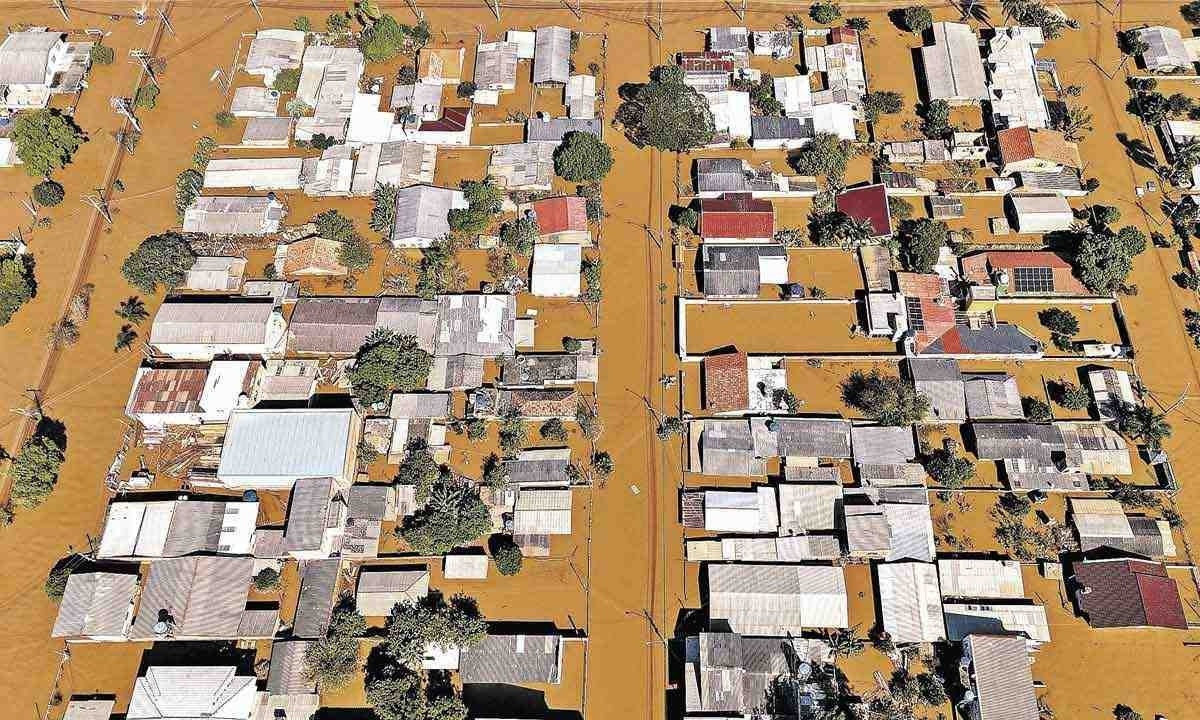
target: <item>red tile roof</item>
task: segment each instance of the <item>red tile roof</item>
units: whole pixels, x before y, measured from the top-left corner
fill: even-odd
[[[152,368],[141,374],[127,409],[131,413],[164,414],[189,413],[200,411],[199,403],[206,383],[208,372],[207,368]]]
[[[733,72],[735,68],[734,60],[731,54],[711,51],[702,52],[685,52],[679,53],[679,65],[686,72]]]
[[[830,44],[843,43],[849,43],[853,44],[858,42],[858,35],[856,30],[847,26],[837,28],[830,29]]]
[[[470,113],[470,107],[449,107],[443,109],[442,117],[437,120],[422,122],[419,127],[419,131],[440,132],[457,132],[465,129]]]
[[[1071,570],[1080,589],[1076,595],[1079,607],[1093,627],[1134,627],[1147,626],[1186,629],[1187,625],[1176,581],[1168,576],[1162,563],[1138,560],[1107,560],[1074,563]]]
[[[703,361],[704,383],[704,407],[710,411],[719,412],[746,410],[749,406],[748,369],[746,354],[734,350],[705,357]]]
[[[935,299],[948,294],[948,289],[945,281],[938,275],[931,273],[897,272],[895,274],[898,292],[907,297],[915,297],[931,299]]]
[[[1035,158],[1032,135],[1029,128],[1025,126],[1020,126],[997,131],[997,141],[1003,164]]]
[[[571,196],[564,196],[538,200],[532,203],[532,208],[536,216],[541,235],[569,231],[587,231],[588,225],[586,210],[586,201],[583,197]]]
[[[704,199],[700,200],[700,219],[698,230],[701,238],[771,238],[774,234],[774,213],[772,204],[768,200],[755,199],[748,193],[727,193],[718,198]]]
[[[1003,165],[1035,158],[1074,168],[1082,167],[1077,144],[1069,141],[1061,132],[1047,129],[1032,130],[1027,127],[1023,126],[997,131],[997,140]]]
[[[837,210],[852,218],[869,222],[873,229],[874,237],[890,236],[893,232],[885,188],[881,183],[845,190],[836,197]]]

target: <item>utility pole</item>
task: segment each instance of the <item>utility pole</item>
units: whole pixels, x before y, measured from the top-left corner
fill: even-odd
[[[64,0],[53,0],[53,4],[59,11],[65,20],[68,21],[70,20],[67,8],[66,8]]]
[[[144,72],[156,88],[161,88],[152,64],[154,59],[145,50],[130,50],[130,56],[134,61],[142,66]]]
[[[424,13],[418,6],[415,0],[406,0],[406,3],[418,21],[419,22],[424,22]]]
[[[111,214],[109,209],[108,200],[101,194],[90,194],[82,196],[83,202],[92,206],[104,219],[109,226],[112,222]]]
[[[33,407],[13,408],[11,412],[22,417],[38,421],[43,418],[42,398],[40,389],[36,388],[27,388],[25,394],[32,402]]]
[[[562,3],[577,19],[581,20],[582,18],[581,3],[577,0],[576,0],[574,4],[569,0],[561,0]]]
[[[501,15],[500,0],[488,0],[489,7],[493,12],[497,20],[501,20]]]
[[[249,0],[250,5],[254,10],[258,17],[260,23],[264,22],[263,21],[263,16],[260,8],[258,4],[258,0]]]
[[[25,210],[30,213],[35,222],[38,218],[39,214],[39,209],[36,203],[31,196],[26,195],[20,201]]]
[[[166,12],[161,8],[156,9],[160,19],[160,20],[164,27],[172,36],[176,35],[172,25],[167,16]]]
[[[646,25],[658,40],[662,41],[662,26],[661,19],[653,19],[646,15],[645,20]]]
[[[141,132],[140,124],[133,112],[130,99],[121,97],[114,97],[110,99],[110,106],[119,114],[127,119],[135,131]],[[123,138],[118,138],[119,141],[124,142]]]
[[[739,4],[737,5],[734,4],[735,0],[727,0],[726,3],[735,14],[741,22],[744,22],[747,10],[748,0],[737,0]]]

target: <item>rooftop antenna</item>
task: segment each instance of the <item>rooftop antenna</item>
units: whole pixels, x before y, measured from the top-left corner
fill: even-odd
[[[111,225],[112,219],[109,207],[108,200],[98,191],[96,193],[85,195],[81,198],[83,202],[92,206],[105,220],[107,224]]]
[[[257,0],[249,0],[249,4],[254,10],[258,17],[260,23],[263,22],[263,16]]]
[[[167,31],[174,37],[176,34],[165,10],[161,7],[156,10],[161,22]]]
[[[67,8],[65,4],[64,0],[53,0],[53,6],[58,9],[58,10],[65,20],[69,21],[70,20]]]
[[[114,97],[110,99],[110,106],[119,114],[126,118],[135,131],[141,132],[140,124],[133,112],[130,99],[121,97]],[[124,146],[125,141],[123,137],[119,138]],[[130,148],[126,146],[127,151]]]
[[[573,3],[569,0],[561,0],[562,4],[578,19],[581,20],[582,18],[581,3],[577,0]]]

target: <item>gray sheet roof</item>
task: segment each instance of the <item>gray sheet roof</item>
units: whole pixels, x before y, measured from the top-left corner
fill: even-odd
[[[269,694],[278,695],[312,693],[316,691],[316,683],[309,679],[305,655],[310,642],[306,640],[283,640],[274,642],[271,647],[270,662],[266,688]]]
[[[236,513],[238,503],[217,501],[188,500],[175,505],[162,553],[166,557],[174,557],[203,552],[214,553],[219,550],[221,532],[228,507],[232,507]]]
[[[695,160],[695,170],[698,192],[742,192],[747,190],[748,181],[742,160],[735,158],[703,158]]]
[[[183,226],[184,231],[212,234],[256,235],[278,232],[284,213],[283,205],[264,197],[220,196],[203,196],[197,198],[185,211]]]
[[[754,141],[765,140],[786,140],[812,138],[815,134],[813,119],[778,116],[751,116],[751,136]]]
[[[602,134],[602,118],[556,118],[550,119],[532,118],[526,121],[526,142],[561,142],[569,132],[587,132],[599,138]]]
[[[1015,325],[1001,322],[994,325],[983,325],[977,328],[966,326],[956,326],[954,330],[959,340],[949,349],[941,337],[923,350],[923,354],[933,355],[940,354],[973,354],[996,355],[1031,354],[1040,353],[1042,348],[1039,342]]]
[[[980,720],[1033,720],[1039,716],[1026,640],[1019,636],[971,635],[967,637],[970,647]]]
[[[699,441],[701,454],[702,470],[704,474],[728,476],[758,475],[764,472],[761,461],[756,459],[749,424],[744,420],[727,420],[705,419],[703,423],[703,430]]]
[[[1165,555],[1163,532],[1154,518],[1138,516],[1127,516],[1127,520],[1133,536],[1108,536],[1080,534],[1080,549],[1084,552],[1106,547],[1149,558],[1159,558]]]
[[[165,610],[174,624],[173,635],[177,637],[198,637],[220,639],[236,639],[246,603],[254,562],[252,558],[228,557],[187,557],[156,560],[151,566],[142,594],[139,608],[130,633],[133,638],[155,638],[155,626],[160,620],[160,613]]]
[[[479,388],[482,384],[484,375],[484,358],[475,356],[461,354],[448,357],[436,357],[433,362],[427,383],[430,390],[445,390]]]
[[[702,284],[704,294],[723,297],[757,297],[760,289],[760,257],[787,257],[786,249],[781,245],[722,245],[705,242],[702,246]]]
[[[734,633],[710,632],[687,638],[685,644],[686,678],[686,708],[689,713],[750,713],[763,706],[776,679],[789,673],[789,662],[829,662],[828,645],[820,640],[743,637]]]
[[[169,300],[161,305],[154,318],[150,333],[149,344],[158,346],[180,344],[225,345],[256,344],[265,342],[270,318],[274,309],[273,304],[258,301],[196,302]]]
[[[749,51],[749,34],[746,27],[730,27],[723,26],[707,28],[707,46],[710,51],[722,51],[745,52]]]
[[[320,549],[326,527],[330,509],[330,501],[334,491],[332,478],[301,478],[294,483],[288,506],[288,515],[284,538],[284,548],[290,552]]]
[[[45,82],[50,50],[62,40],[62,34],[57,32],[39,31],[11,32],[0,46],[0,85],[41,85]]]
[[[463,196],[461,190],[444,188],[426,185],[414,185],[400,190],[396,195],[396,207],[392,233],[392,239],[397,242],[414,237],[418,241],[431,242],[449,235],[450,231],[447,215],[450,209],[460,203]]]
[[[937,22],[931,27],[935,44],[921,48],[922,67],[928,94],[931,99],[969,101],[986,99],[987,93],[983,62],[981,58],[978,38],[968,25],[961,23]]]
[[[438,295],[438,329],[434,355],[445,356],[464,354],[492,358],[503,355],[512,355],[515,351],[515,335],[516,301],[513,295],[488,295]]]
[[[353,408],[339,409],[270,409],[236,410],[231,414],[218,468],[218,477],[265,477],[269,478],[340,477],[344,474],[347,457],[355,449],[350,446],[351,429],[356,417]]]
[[[137,587],[137,574],[119,574],[100,572],[80,572],[69,575],[52,632],[51,638],[93,636],[114,637],[123,635],[126,629],[126,622]]]
[[[498,89],[515,85],[517,70],[519,45],[511,42],[481,43],[477,49],[474,73],[474,84],[481,89]]]
[[[777,455],[784,457],[811,457],[837,459],[851,458],[851,427],[848,421],[837,419],[813,418],[775,418],[774,422],[778,445]]]
[[[391,489],[391,485],[353,484],[347,492],[348,500],[348,518],[382,521],[387,514],[388,496]]]
[[[902,464],[916,457],[915,443],[912,428],[907,426],[899,427],[873,426],[855,426],[852,431],[853,456],[856,463],[865,464]]]
[[[536,27],[535,34],[535,50],[532,79],[535,84],[552,82],[566,84],[569,79],[569,59],[571,51],[571,31],[567,28],[558,26]]]
[[[289,331],[292,337],[291,348],[293,352],[311,354],[335,354],[348,355],[356,353],[368,335],[375,329],[381,298],[359,297],[306,297],[298,300],[289,325]]]
[[[915,389],[930,400],[929,419],[945,421],[961,421],[968,417],[966,405],[965,390],[957,360],[938,358],[908,358],[907,363],[909,373],[913,380]]]
[[[984,460],[1021,459],[1046,465],[1052,464],[1051,451],[1064,448],[1061,433],[1054,425],[1015,422],[1007,423],[977,423],[972,425],[976,442],[976,452],[979,458]]]
[[[451,411],[451,395],[447,393],[402,393],[396,392],[391,397],[389,412],[389,417],[396,419],[442,419],[448,417]]]
[[[500,383],[511,386],[531,386],[542,385],[549,382],[595,381],[596,359],[594,355],[574,353],[524,353],[504,358],[501,362]]]
[[[497,635],[489,634],[479,644],[461,650],[460,671],[463,683],[500,683],[504,684],[535,683],[557,684],[560,678],[561,662],[561,641],[558,635]]]
[[[438,305],[437,301],[411,297],[381,297],[377,318],[377,327],[390,329],[402,335],[409,335],[415,337],[418,347],[429,352],[433,352],[438,323]]]
[[[1015,420],[1024,419],[1024,413],[1016,379],[1004,373],[970,373],[963,376],[968,416],[973,419]]]
[[[336,559],[307,561],[302,569],[300,591],[293,624],[293,633],[296,637],[310,639],[324,638],[327,632],[336,600],[335,593],[339,574],[340,560]]]
[[[508,472],[509,482],[520,484],[567,484],[566,468],[570,465],[570,448],[559,449],[538,449],[522,451],[516,458],[505,462],[505,468]]]

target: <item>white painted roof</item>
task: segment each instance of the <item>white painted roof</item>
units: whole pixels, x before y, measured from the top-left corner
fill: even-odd
[[[903,562],[878,564],[877,569],[882,621],[884,629],[895,643],[935,642],[945,640],[946,634],[942,616],[942,609],[936,568],[932,563]]]
[[[986,598],[999,598],[1014,599],[1025,597],[1020,563],[1013,560],[964,559],[939,559],[937,563],[942,597]]]

